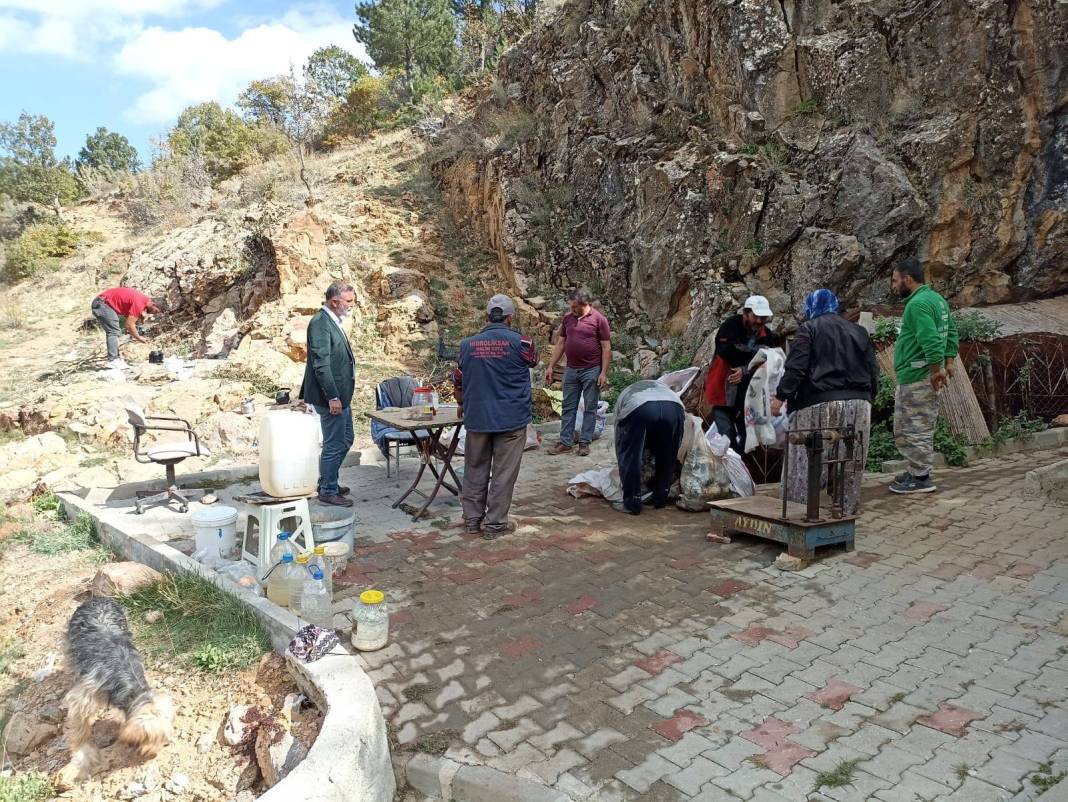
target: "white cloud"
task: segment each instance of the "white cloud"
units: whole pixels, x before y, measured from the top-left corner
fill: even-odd
[[[0,0],[0,52],[38,53],[58,56],[74,60],[89,60],[100,44],[125,40],[143,29],[146,20],[153,18],[174,18],[220,5],[226,0]]]
[[[138,98],[126,114],[131,120],[141,123],[170,123],[187,105],[214,100],[226,104],[232,103],[251,80],[287,73],[291,64],[299,68],[314,50],[330,43],[345,47],[361,58],[366,58],[362,46],[356,43],[351,32],[351,23],[336,13],[311,15],[291,10],[277,22],[250,27],[231,40],[211,28],[186,28],[174,31],[152,26],[128,41],[115,58],[115,66],[120,73],[148,80],[154,86]]]

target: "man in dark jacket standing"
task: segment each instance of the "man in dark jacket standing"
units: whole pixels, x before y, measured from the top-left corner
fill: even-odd
[[[351,508],[352,502],[347,496],[349,488],[338,485],[339,470],[354,441],[353,422],[350,408],[355,386],[355,358],[341,321],[351,313],[355,300],[353,285],[334,281],[326,290],[324,307],[309,321],[307,332],[308,357],[300,397],[313,406],[319,415],[323,438],[323,445],[320,459],[318,496],[321,503]]]
[[[713,419],[719,433],[728,437],[734,450],[739,454],[744,454],[744,432],[743,405],[751,374],[748,366],[761,347],[776,347],[779,343],[778,337],[769,328],[773,313],[766,297],[755,295],[747,298],[740,313],[727,318],[716,333],[715,356],[706,381],[705,401],[713,407]]]
[[[464,454],[464,472],[461,497],[466,530],[470,535],[482,531],[482,538],[490,540],[515,531],[515,524],[507,519],[526,441],[526,429],[532,418],[531,369],[538,364],[538,353],[532,341],[511,328],[516,309],[513,301],[505,295],[494,295],[487,305],[488,324],[477,334],[462,341],[454,378],[456,396],[467,433]]]

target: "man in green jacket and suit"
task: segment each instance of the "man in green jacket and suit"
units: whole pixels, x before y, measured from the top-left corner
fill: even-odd
[[[897,381],[895,401],[894,429],[896,444],[908,463],[908,471],[898,476],[888,489],[897,494],[932,493],[936,488],[930,477],[934,455],[934,435],[938,413],[938,393],[948,382],[959,347],[957,329],[946,300],[925,283],[923,267],[916,258],[907,258],[897,264],[893,272],[892,287],[903,298],[907,299],[895,350],[894,364]]]
[[[309,322],[307,333],[308,357],[300,396],[319,413],[323,439],[319,468],[318,498],[321,503],[350,508],[353,504],[348,496],[349,488],[338,485],[339,470],[354,441],[353,422],[350,408],[355,386],[355,361],[352,349],[342,325],[342,320],[351,313],[355,300],[354,288],[348,283],[335,281],[326,289],[324,306]]]

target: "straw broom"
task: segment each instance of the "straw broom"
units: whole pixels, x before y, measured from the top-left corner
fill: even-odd
[[[952,432],[963,436],[968,445],[975,445],[989,438],[990,432],[985,418],[965,368],[959,357],[954,357],[951,378],[939,394],[939,414],[947,423]],[[886,348],[877,352],[877,357],[881,370],[891,377],[897,379],[893,364],[894,355],[893,348]]]

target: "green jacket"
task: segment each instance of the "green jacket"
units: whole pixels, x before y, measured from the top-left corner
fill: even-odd
[[[894,363],[898,386],[928,380],[930,365],[941,365],[957,356],[959,348],[957,329],[946,300],[925,284],[916,288],[907,299],[900,331],[896,341]]]
[[[312,317],[307,330],[307,344],[308,356],[300,395],[305,401],[318,407],[326,407],[331,399],[338,398],[344,407],[349,407],[354,393],[355,381],[355,362],[353,352],[346,336],[326,311],[322,309]]]

